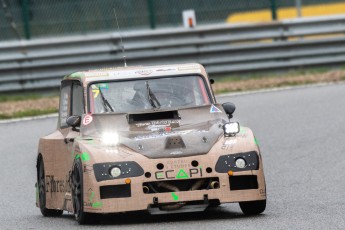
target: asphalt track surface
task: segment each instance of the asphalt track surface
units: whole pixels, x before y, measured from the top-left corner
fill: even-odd
[[[35,207],[35,160],[38,138],[53,131],[56,126],[56,118],[45,119],[4,124],[0,124],[0,149],[1,163],[0,192],[1,196],[0,229],[179,229],[335,229],[345,229],[345,89],[345,84],[317,87],[218,98],[219,102],[232,101],[237,105],[234,120],[240,121],[242,125],[251,127],[259,140],[264,161],[264,169],[266,176],[268,199],[267,209],[262,215],[247,217],[242,214],[237,204],[226,204],[203,213],[181,214],[158,216],[151,216],[143,212],[110,216],[103,218],[98,226],[79,226],[70,213],[58,218],[46,218],[41,216],[39,209]]]

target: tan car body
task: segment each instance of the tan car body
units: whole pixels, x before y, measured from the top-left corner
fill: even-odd
[[[44,161],[46,199],[45,208],[56,210],[64,210],[73,213],[71,185],[71,176],[73,164],[76,159],[81,160],[83,168],[83,211],[89,213],[114,213],[141,210],[158,211],[158,213],[183,211],[184,207],[203,204],[207,206],[209,201],[216,201],[220,203],[266,200],[265,184],[262,161],[259,148],[252,132],[249,128],[241,127],[241,131],[234,136],[227,137],[223,136],[222,122],[228,122],[229,120],[222,106],[215,101],[205,69],[200,64],[184,64],[182,65],[173,65],[146,67],[131,67],[107,69],[79,72],[66,76],[63,81],[78,81],[83,88],[84,96],[84,111],[89,111],[87,100],[88,93],[87,88],[90,83],[98,81],[140,78],[150,78],[160,76],[172,76],[193,74],[203,77],[210,94],[211,104],[199,107],[185,108],[178,111],[182,124],[193,124],[194,120],[206,121],[204,128],[190,129],[176,134],[172,133],[155,138],[151,136],[143,139],[137,138],[135,143],[139,148],[129,147],[124,145],[112,146],[104,146],[99,139],[82,136],[70,127],[60,128],[61,119],[65,119],[67,115],[60,115],[57,130],[51,134],[40,138],[38,150],[38,158]],[[143,170],[142,175],[133,177],[128,176],[116,179],[97,181],[95,175],[94,164],[105,164],[110,162],[136,162]],[[215,170],[217,162],[221,156],[233,156],[240,153],[247,153],[258,154],[258,168],[254,170],[230,170],[220,173]],[[185,191],[179,191],[172,187],[170,192],[145,193],[144,183],[165,182],[164,186],[169,188],[169,181],[186,180],[196,179],[192,183],[204,178],[203,183],[211,178],[218,178],[219,182],[212,190],[209,184],[206,190],[197,185],[192,189]],[[143,147],[147,154],[151,154],[149,150],[151,148],[158,153],[164,140],[176,135],[186,139],[186,143],[192,143],[199,152],[195,153],[191,150],[185,155],[180,156],[181,148],[172,149],[169,155],[158,157],[149,157],[139,151]],[[127,114],[114,116],[106,114],[110,127],[113,121],[128,130],[133,130],[137,132],[151,124],[150,122],[127,124]],[[101,199],[100,188],[104,186],[118,186],[125,186],[130,189],[129,197],[109,198]],[[253,189],[230,189],[230,178],[241,178],[238,176],[256,176],[258,185]],[[165,126],[169,126],[169,131],[174,130],[174,119],[163,119]],[[97,129],[97,116],[94,120],[87,124],[92,129]],[[207,144],[209,139],[214,143],[203,150],[202,144]],[[213,106],[220,111],[214,114],[210,112]],[[89,118],[84,117],[93,115],[82,114],[82,122]],[[40,207],[38,189],[36,205]],[[206,138],[202,137],[204,133],[210,136]],[[207,123],[208,119],[215,122]],[[108,187],[117,189],[121,187]],[[72,101],[66,101],[69,105]],[[163,164],[163,168],[157,166]],[[190,133],[195,136],[189,137]]]

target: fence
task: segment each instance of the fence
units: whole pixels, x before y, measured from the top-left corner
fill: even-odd
[[[141,29],[174,27],[182,25],[182,18],[181,11],[188,9],[195,9],[198,25],[214,23],[223,23],[227,20],[231,21],[232,16],[236,18],[236,22],[242,22],[249,19],[245,17],[235,17],[242,14],[249,15],[250,19],[260,18],[264,13],[266,20],[271,20],[272,18],[284,19],[286,14],[282,9],[288,10],[289,17],[296,17],[295,11],[294,7],[297,1],[302,1],[302,9],[309,6],[320,4],[344,3],[343,9],[345,5],[343,0],[232,0],[72,0],[0,0],[0,40],[26,39],[44,37],[49,37],[64,36],[72,34],[88,34],[96,32],[109,32],[114,31],[115,26],[113,8],[116,8],[120,26],[125,30],[134,30]],[[321,5],[322,11],[310,9],[313,14],[309,16],[319,16],[314,14],[322,12],[329,14],[337,13],[341,7],[334,6],[327,11]],[[292,7],[290,10],[286,7]],[[308,16],[307,12],[304,16]]]
[[[212,75],[225,74],[238,72],[304,66],[332,64],[345,62],[345,15],[332,17],[289,20],[262,24],[232,25],[223,24],[203,26],[192,29],[161,29],[153,31],[129,32],[124,33],[124,37],[127,60],[129,65],[170,64],[175,63],[198,62],[206,66],[206,70]],[[0,43],[0,92],[37,89],[45,89],[58,86],[63,76],[72,72],[89,69],[116,66],[123,66],[123,57],[120,40],[118,33],[108,33],[84,36],[44,39],[38,39],[30,41],[16,41]]]

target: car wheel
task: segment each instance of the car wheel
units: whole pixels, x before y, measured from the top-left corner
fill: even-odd
[[[40,210],[43,216],[48,217],[52,217],[61,216],[63,212],[63,210],[47,209],[46,206],[46,197],[45,178],[44,163],[42,157],[40,157],[38,162],[37,179],[37,184],[39,192],[39,202]]]
[[[84,212],[83,191],[83,183],[82,164],[79,158],[74,163],[72,174],[72,194],[73,206],[75,218],[79,224],[83,225],[86,224],[94,223],[95,222],[92,214],[86,213]]]
[[[242,211],[245,215],[256,215],[261,213],[264,212],[264,211],[266,207],[266,200],[261,200],[257,201],[241,202],[239,202],[240,207]]]

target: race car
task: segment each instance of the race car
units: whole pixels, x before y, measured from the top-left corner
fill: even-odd
[[[103,214],[145,210],[152,214],[162,214],[203,211],[208,207],[233,202],[238,202],[243,213],[249,215],[262,213],[266,206],[266,188],[261,155],[255,136],[249,128],[240,126],[238,122],[231,121],[236,106],[230,102],[222,104],[217,103],[211,87],[211,82],[203,66],[198,63],[140,67],[126,67],[92,70],[73,73],[64,77],[61,84],[58,122],[56,131],[39,139],[37,161],[36,205],[44,216],[59,216],[65,211],[72,213],[79,224],[86,224]]]

